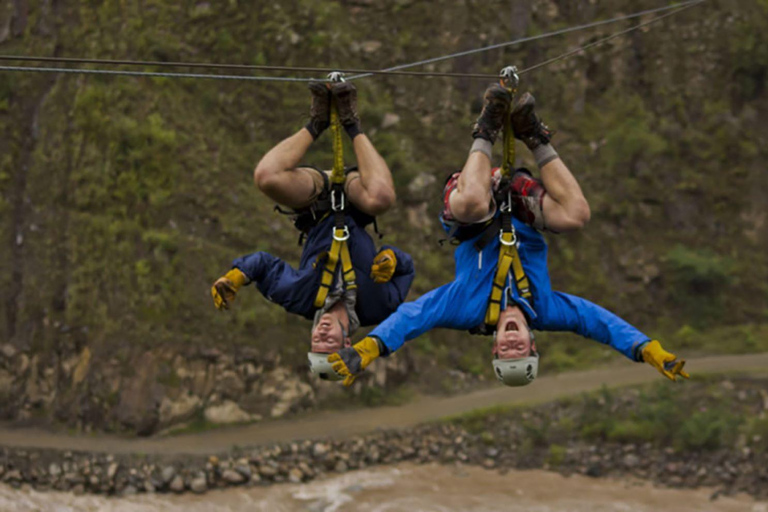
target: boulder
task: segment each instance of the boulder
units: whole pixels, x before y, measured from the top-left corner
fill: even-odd
[[[180,493],[184,491],[185,485],[183,479],[180,475],[175,475],[172,480],[169,487],[172,492],[176,493]]]
[[[159,409],[159,422],[161,426],[167,426],[186,421],[192,418],[202,406],[202,401],[197,396],[186,393],[179,396],[175,401],[166,396],[162,399]]]
[[[176,475],[176,469],[172,466],[167,466],[162,469],[161,474],[161,479],[163,484],[168,485],[173,479]]]
[[[310,405],[314,402],[315,396],[312,387],[308,384],[302,381],[296,376],[290,373],[284,368],[277,368],[264,376],[264,383],[270,383],[262,387],[261,394],[272,399],[274,403],[270,411],[271,417],[280,417],[290,411],[296,410]]]
[[[288,478],[289,482],[294,483],[301,483],[302,480],[304,476],[302,471],[298,468],[293,468],[289,471],[288,476]]]
[[[228,400],[220,404],[208,406],[205,410],[204,415],[206,420],[213,423],[222,424],[227,424],[248,422],[253,420],[260,419],[260,417],[249,414],[241,409],[235,402]]]
[[[207,488],[207,482],[204,474],[196,477],[190,482],[190,490],[195,493],[200,494],[206,492]]]
[[[222,479],[230,484],[237,485],[245,482],[247,478],[242,473],[232,469],[226,469],[222,474]]]

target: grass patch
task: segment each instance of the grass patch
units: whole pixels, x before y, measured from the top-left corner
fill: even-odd
[[[768,419],[762,410],[765,391],[768,381],[765,377],[740,377],[708,376],[693,379],[685,385],[676,385],[663,381],[641,387],[607,388],[568,399],[534,406],[498,407],[473,412],[446,420],[465,428],[468,433],[479,436],[483,443],[487,437],[499,438],[499,427],[526,446],[550,449],[546,459],[552,466],[561,463],[565,454],[557,448],[571,442],[641,444],[648,443],[657,448],[671,447],[678,451],[709,451],[746,444],[760,450],[768,447]]]

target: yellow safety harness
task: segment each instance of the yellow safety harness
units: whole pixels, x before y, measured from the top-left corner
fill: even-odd
[[[342,271],[342,277],[346,291],[357,289],[355,272],[353,268],[348,245],[349,229],[346,223],[346,200],[344,186],[346,178],[344,168],[342,129],[335,103],[332,99],[330,119],[333,141],[334,162],[331,177],[331,209],[335,220],[332,243],[323,270],[321,280],[314,303],[315,307],[322,308],[331,289],[338,265],[341,261]],[[342,73],[335,72],[328,75],[330,81],[343,81]]]
[[[500,211],[501,227],[499,237],[501,242],[499,253],[497,269],[485,317],[486,330],[492,332],[495,328],[500,315],[504,290],[510,268],[513,270],[516,285],[520,296],[527,300],[532,298],[529,282],[522,265],[518,251],[516,235],[512,221],[512,207],[511,192],[507,191],[507,196],[500,202]],[[504,158],[501,170],[502,182],[508,181],[511,177],[515,158],[515,142],[511,127],[510,113],[505,114],[504,131]],[[510,66],[503,69],[500,74],[500,83],[514,96],[519,80],[515,66]]]

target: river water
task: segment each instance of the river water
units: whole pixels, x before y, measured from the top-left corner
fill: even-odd
[[[396,466],[357,471],[316,480],[307,484],[291,484],[212,491],[202,495],[143,495],[121,498],[53,492],[38,492],[27,488],[16,490],[4,485],[0,486],[0,512],[219,512],[340,512],[364,510],[371,512],[452,512],[456,511],[501,512],[647,512],[665,510],[677,512],[768,512],[768,502],[757,502],[746,496],[722,497],[711,501],[712,489],[684,490],[655,488],[647,483],[590,478],[578,475],[569,477],[539,470],[527,471],[511,471],[505,474],[473,467],[401,464]]]

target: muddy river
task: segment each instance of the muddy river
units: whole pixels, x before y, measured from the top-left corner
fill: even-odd
[[[677,512],[725,511],[768,512],[768,502],[757,502],[746,496],[712,498],[713,489],[684,490],[656,488],[647,483],[588,478],[583,476],[564,477],[558,474],[539,470],[527,471],[511,471],[503,475],[480,468],[402,464],[396,466],[357,471],[317,480],[307,484],[292,484],[213,491],[203,495],[143,495],[121,498],[52,492],[37,492],[28,488],[14,489],[4,485],[0,486],[0,512],[68,512],[72,511],[127,512],[211,512],[215,511],[238,512],[339,512],[365,510],[369,512],[401,511],[416,512],[442,512],[465,511],[492,512],[648,512],[666,510]]]

